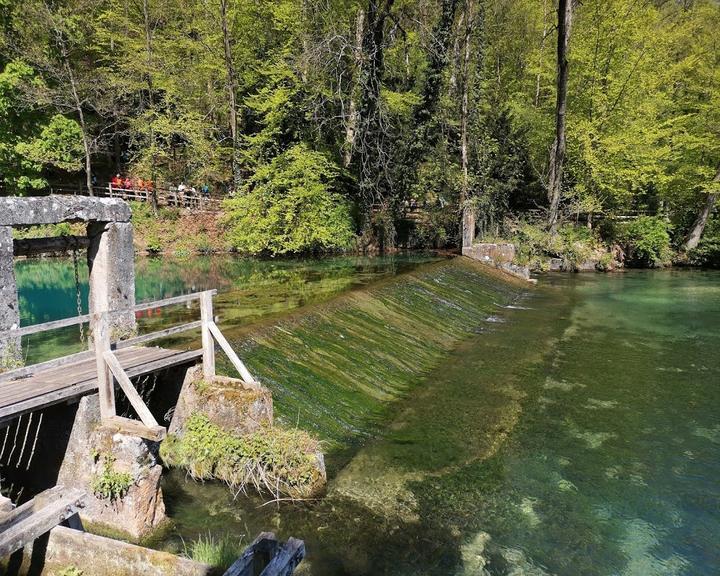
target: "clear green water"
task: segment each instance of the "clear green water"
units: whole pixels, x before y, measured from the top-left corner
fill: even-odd
[[[358,257],[339,257],[320,260],[306,259],[256,260],[229,256],[195,257],[191,259],[141,258],[136,260],[136,301],[143,302],[214,288],[220,291],[213,305],[222,325],[237,328],[250,326],[309,304],[321,302],[347,290],[357,289],[375,281],[401,273],[438,258],[429,254],[408,254],[374,258]],[[70,258],[16,260],[15,267],[20,303],[21,325],[29,325],[78,315],[74,267]],[[23,350],[28,362],[35,362],[84,349],[78,326],[23,338]],[[141,332],[178,322],[189,316],[197,317],[197,310],[186,311],[183,306],[146,311],[138,319]],[[80,259],[78,269],[82,313],[87,313],[88,273],[84,259]]]
[[[392,267],[329,289],[300,314],[288,315],[281,296],[250,313],[252,298],[228,299],[224,328],[251,368],[273,390],[278,420],[310,429],[326,441],[330,479],[327,495],[317,501],[263,505],[259,498],[233,498],[222,485],[193,483],[176,471],[165,478],[166,503],[176,529],[157,546],[181,551],[181,537],[187,541],[207,532],[252,538],[262,529],[305,539],[309,553],[299,572],[318,576],[343,575],[712,575],[720,573],[720,273],[692,271],[631,272],[612,275],[560,275],[543,277],[539,288],[521,291],[458,261],[422,265],[395,279]],[[282,283],[268,277],[267,294],[283,294]]]
[[[233,499],[223,487],[190,483],[179,473],[166,479],[167,504],[181,534],[188,539],[207,532],[253,535],[267,529],[304,538],[310,552],[302,572],[319,576],[388,574],[399,575],[710,575],[720,573],[720,330],[720,274],[699,272],[631,272],[626,274],[545,277],[542,286],[516,301],[517,293],[489,282],[479,291],[480,276],[443,265],[423,277],[421,270],[410,275],[419,280],[370,292],[365,301],[371,310],[386,302],[407,304],[403,312],[419,318],[412,331],[419,341],[409,342],[370,323],[353,300],[320,316],[312,316],[247,344],[248,359],[274,391],[281,416],[300,415],[297,421],[330,439],[330,482],[327,496],[316,502],[262,506],[260,499]],[[424,355],[436,345],[425,319],[447,318],[435,328],[463,335],[431,360]],[[376,419],[348,418],[362,410],[344,395],[349,386],[379,414]],[[371,401],[391,383],[407,382],[392,395],[399,400],[384,408]],[[430,311],[407,295],[425,289],[439,299]],[[367,341],[338,339],[354,321]],[[349,449],[339,441],[341,428],[362,441]],[[357,369],[356,387],[345,373]],[[414,375],[412,383],[402,379],[403,369]],[[331,346],[323,335],[334,333],[338,337]],[[363,358],[379,372],[373,377]],[[395,362],[410,362],[396,372]],[[472,320],[458,322],[454,312]],[[514,300],[516,308],[498,307]],[[462,311],[439,301],[457,303]],[[298,367],[297,356],[309,355]],[[387,361],[378,357],[385,348]]]

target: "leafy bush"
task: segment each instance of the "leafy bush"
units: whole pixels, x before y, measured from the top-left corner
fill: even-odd
[[[584,227],[569,225],[563,226],[556,235],[552,235],[541,225],[537,225],[526,222],[518,222],[513,225],[512,241],[517,245],[517,263],[530,265],[533,269],[545,269],[549,257],[562,258],[565,269],[575,269],[583,262],[591,258],[602,250],[602,246],[592,231]]]
[[[633,266],[650,267],[660,267],[669,263],[672,255],[670,244],[670,224],[660,217],[642,216],[622,226],[618,234],[618,240],[624,247],[626,263]]]
[[[720,268],[720,235],[717,236],[705,237],[701,241],[698,247],[688,253],[688,263],[695,266],[700,266],[716,268]]]
[[[193,413],[188,420],[185,432],[181,437],[170,435],[161,445],[160,454],[165,464],[184,468],[196,479],[218,479],[224,481],[236,492],[244,491],[250,485],[259,491],[266,489],[277,498],[281,492],[295,497],[306,496],[316,486],[319,476],[315,454],[319,451],[319,443],[305,432],[293,429],[289,430],[276,427],[265,427],[253,433],[239,437],[226,432],[209,420],[203,413]]]
[[[227,536],[223,536],[217,539],[210,533],[206,536],[201,536],[193,542],[189,546],[185,546],[184,555],[197,562],[206,564],[214,568],[220,572],[226,571],[235,560],[240,556],[243,551],[241,542],[233,539]]]
[[[131,474],[126,472],[119,472],[114,469],[114,458],[109,455],[104,455],[103,460],[102,471],[93,476],[91,482],[91,488],[94,494],[99,498],[113,501],[120,500],[125,496],[132,485],[133,479]]]
[[[258,169],[238,196],[224,203],[228,213],[226,221],[230,228],[229,239],[232,245],[241,252],[252,254],[280,254],[324,251],[348,248],[354,237],[349,204],[335,189],[341,171],[325,154],[312,150],[306,144],[298,144],[280,154]]]

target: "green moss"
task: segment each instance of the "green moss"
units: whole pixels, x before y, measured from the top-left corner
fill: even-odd
[[[64,568],[59,571],[54,573],[57,576],[83,576],[84,572],[75,566],[69,566]]]
[[[94,494],[99,498],[113,501],[120,500],[125,496],[132,485],[133,481],[132,475],[126,472],[120,472],[114,469],[114,459],[111,455],[107,455],[102,456],[103,462],[102,472],[94,474],[91,480],[91,488]]]
[[[300,498],[311,494],[320,479],[316,454],[319,450],[319,443],[304,431],[274,427],[264,427],[253,433],[239,437],[224,431],[201,413],[193,413],[188,420],[185,432],[182,437],[171,435],[161,444],[160,454],[165,464],[185,468],[195,479],[218,479],[224,481],[235,491],[244,491],[249,485],[260,491],[268,491],[276,497],[282,494]]]

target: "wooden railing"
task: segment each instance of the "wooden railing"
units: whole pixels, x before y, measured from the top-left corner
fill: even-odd
[[[187,191],[180,191],[176,188],[157,187],[154,192],[159,206],[172,207],[181,207],[201,211],[217,211],[221,209],[222,197],[205,195],[198,191],[194,193]],[[152,201],[153,191],[135,188],[120,188],[108,184],[103,186],[93,186],[93,194],[97,197],[118,198],[126,200],[151,203]],[[50,194],[89,196],[88,188],[81,186],[64,185],[62,186],[49,186]]]
[[[165,429],[159,425],[138,393],[116,355],[116,350],[165,338],[185,332],[201,329],[202,343],[203,375],[206,380],[212,380],[215,376],[215,343],[217,342],[245,383],[251,386],[258,384],[255,379],[233,349],[215,322],[212,298],[218,291],[210,290],[139,304],[130,309],[103,312],[78,316],[10,330],[0,334],[0,338],[14,338],[89,322],[93,336],[93,349],[10,371],[0,375],[0,383],[28,376],[39,371],[95,358],[97,366],[98,389],[100,398],[101,417],[107,423],[119,425],[125,428],[132,427],[136,433],[143,436],[143,430],[116,415],[114,387],[115,380],[138,415],[148,437],[158,439],[164,436]],[[200,319],[190,322],[111,343],[111,321],[113,316],[191,302],[197,300],[200,304]]]

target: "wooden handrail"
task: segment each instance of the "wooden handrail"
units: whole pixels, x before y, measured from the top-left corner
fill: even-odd
[[[80,316],[67,318],[8,330],[0,334],[0,339],[16,338],[32,334],[66,327],[84,323],[90,322],[91,318],[91,314],[86,314]],[[199,292],[138,304],[132,308],[132,312],[137,312],[171,305],[178,304],[200,299],[203,293],[208,292],[213,296],[217,294],[217,290],[210,290]],[[127,313],[129,309],[119,309],[121,310],[110,311],[106,313],[112,315]]]

